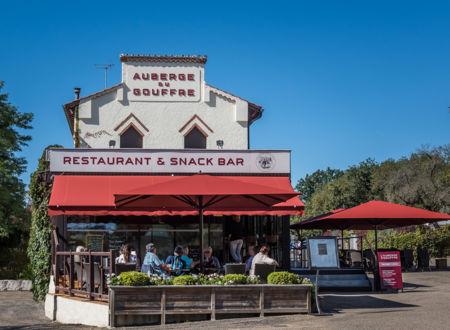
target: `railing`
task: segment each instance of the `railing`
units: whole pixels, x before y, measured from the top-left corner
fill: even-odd
[[[90,300],[108,300],[108,291],[106,278],[107,274],[110,276],[115,272],[115,261],[114,250],[107,252],[94,252],[90,251],[84,252],[60,251],[55,251],[54,266],[55,293],[63,292],[71,296],[80,296],[85,297]]]

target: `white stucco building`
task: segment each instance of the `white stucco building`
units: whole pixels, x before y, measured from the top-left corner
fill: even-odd
[[[96,93],[76,99],[63,106],[74,139],[75,147],[88,148],[119,148],[172,149],[195,148],[217,149],[219,147],[238,150],[249,149],[249,129],[252,123],[262,116],[262,107],[236,96],[207,84],[205,80],[205,72],[206,56],[177,56],[131,55],[120,55],[122,66],[122,82],[116,85]]]

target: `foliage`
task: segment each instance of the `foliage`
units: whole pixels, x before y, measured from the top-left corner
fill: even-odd
[[[0,279],[31,279],[27,271],[29,260],[27,254],[27,247],[29,235],[29,227],[25,226],[22,228],[16,228],[11,231],[8,237],[0,238]]]
[[[170,277],[164,275],[160,275],[154,274],[150,276],[150,284],[148,285],[173,285],[173,279]]]
[[[305,206],[305,216],[301,218],[295,218],[290,221],[295,222],[340,208],[350,208],[375,199],[450,214],[450,144],[442,146],[433,148],[422,148],[413,153],[408,157],[404,157],[398,160],[388,159],[380,164],[369,158],[355,166],[351,166],[343,172],[330,172],[338,170],[317,171],[299,180],[296,189],[306,191]],[[302,232],[308,236],[322,235],[320,230]],[[329,177],[322,173],[329,171]]]
[[[51,147],[61,147],[56,145],[48,147],[44,151],[39,161],[38,168],[31,176],[29,193],[32,201],[32,211],[30,237],[28,245],[28,256],[30,260],[33,275],[32,278],[32,288],[33,298],[38,301],[43,300],[47,294],[50,276],[51,240],[51,225],[49,221],[47,212],[48,202],[51,190],[51,186],[40,177],[40,173],[46,170],[48,165],[45,159],[46,150]]]
[[[417,248],[424,248],[428,250],[431,257],[445,257],[450,255],[450,225],[447,225],[431,231],[427,231],[421,226],[418,225],[415,232],[398,232],[392,231],[390,232],[379,240],[379,248],[395,248],[401,250],[406,249],[410,249],[417,253]]]
[[[0,81],[0,238],[6,238],[16,229],[23,229],[28,228],[29,220],[25,212],[25,185],[18,177],[25,172],[26,162],[25,158],[16,156],[16,153],[22,151],[22,147],[26,146],[27,142],[31,140],[31,136],[20,134],[21,130],[31,129],[30,124],[34,115],[30,113],[20,113],[17,108],[8,102],[8,94],[2,94],[1,91],[5,82]]]
[[[196,285],[197,283],[197,278],[191,275],[183,275],[176,277],[173,281],[173,285]]]
[[[326,184],[342,176],[344,173],[343,171],[335,169],[330,169],[329,167],[325,170],[318,170],[311,174],[306,174],[305,178],[301,178],[298,182],[296,186],[296,190],[302,193],[302,198],[304,202],[308,201],[314,193],[321,191],[322,187]]]
[[[378,191],[378,199],[383,199],[387,201],[444,213],[450,213],[450,144],[431,149],[427,148],[422,148],[411,154],[409,158],[404,157],[397,161],[390,159],[380,164],[380,168],[374,173],[373,191]]]
[[[270,284],[279,284],[277,285],[286,284],[300,284],[302,283],[302,279],[299,275],[285,271],[281,271],[283,272],[273,272],[268,275],[267,279],[267,283]]]
[[[197,283],[200,285],[222,285],[224,276],[223,275],[213,274],[206,275],[202,274],[199,274],[197,278]]]
[[[148,275],[140,272],[134,271],[130,271],[128,272],[124,272],[120,274],[120,284],[126,286],[145,286],[150,284],[150,280]]]
[[[228,274],[224,276],[223,280],[223,284],[226,285],[230,285],[247,284],[247,276],[243,274]]]

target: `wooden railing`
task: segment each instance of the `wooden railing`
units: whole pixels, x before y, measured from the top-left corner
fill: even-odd
[[[107,275],[111,276],[115,271],[115,261],[114,250],[107,252],[94,252],[90,251],[84,252],[60,251],[55,252],[53,269],[54,271],[55,293],[63,292],[71,296],[80,296],[85,297],[90,300],[108,300]]]

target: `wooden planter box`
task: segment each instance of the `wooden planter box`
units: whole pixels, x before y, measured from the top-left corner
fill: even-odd
[[[165,324],[166,315],[206,314],[211,316],[211,320],[215,320],[217,314],[258,314],[262,316],[269,313],[309,313],[311,309],[311,285],[251,285],[213,286],[145,286],[141,287],[119,286],[110,286],[109,291],[110,317],[110,327],[116,327],[116,318],[121,315],[132,316],[143,316],[160,315],[161,324]]]

